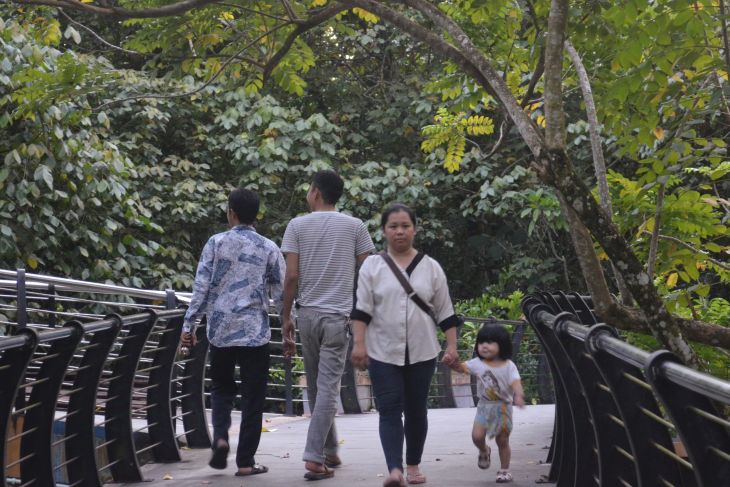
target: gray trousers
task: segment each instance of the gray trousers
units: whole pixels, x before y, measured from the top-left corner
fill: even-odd
[[[334,420],[337,410],[337,401],[349,343],[349,320],[347,316],[323,312],[300,307],[297,314],[297,325],[300,336],[307,382],[307,391],[311,418],[309,426],[303,460],[323,464],[326,456],[336,455],[338,451],[338,441]]]

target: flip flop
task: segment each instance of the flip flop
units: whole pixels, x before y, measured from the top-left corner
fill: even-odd
[[[209,467],[220,470],[227,468],[227,456],[229,452],[229,445],[227,444],[224,446],[217,446],[213,449],[213,453],[209,462]]]
[[[324,471],[318,472],[311,471],[307,471],[304,475],[305,479],[313,481],[326,479],[334,477],[334,471],[333,471],[325,465],[323,465]]]
[[[269,471],[268,467],[258,464],[254,464],[256,465],[250,466],[251,470],[248,472],[243,472],[237,471],[234,475],[240,477],[267,473]],[[245,468],[247,467],[242,467]]]
[[[480,451],[478,457],[478,467],[481,469],[489,469],[491,462],[491,450],[488,445],[486,451]]]
[[[426,483],[426,476],[419,472],[420,473],[412,474],[407,473],[406,475],[406,479],[409,485],[410,484],[421,484]]]
[[[339,457],[335,455],[336,456],[325,456],[324,466],[331,468],[336,468],[342,465],[342,461]]]

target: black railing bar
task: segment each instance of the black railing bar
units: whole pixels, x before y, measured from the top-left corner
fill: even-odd
[[[145,348],[142,353],[158,352],[159,351],[164,350],[168,347],[161,347],[157,346],[154,348]],[[141,361],[151,361],[154,360],[147,357],[145,357],[140,360]]]
[[[635,460],[634,456],[630,453],[621,447],[617,445],[613,445],[615,450],[621,454],[623,456],[633,463]]]
[[[11,467],[19,464],[30,458],[34,457],[36,454],[36,452],[32,452],[32,453],[13,462],[7,463],[5,466],[6,469],[9,469]]]
[[[692,464],[680,456],[675,452],[668,449],[663,446],[652,440],[651,443],[654,447],[669,457],[680,463],[682,465],[691,470],[694,470]]]
[[[186,435],[192,432],[197,431],[197,429],[193,428],[175,436],[176,439]]]
[[[631,345],[619,339],[612,337],[606,333],[599,333],[595,338],[595,344],[603,350],[617,358],[621,359],[638,368],[644,368],[650,354]]]
[[[173,401],[180,400],[180,399],[192,396],[192,393],[186,393],[188,394],[184,394],[177,396],[173,397],[172,396],[170,400]]]
[[[675,425],[669,421],[653,412],[643,407],[640,407],[640,410],[643,414],[659,423],[670,429],[675,429]]]
[[[145,447],[141,449],[136,451],[136,452],[138,455],[144,452],[154,448],[162,444],[162,441],[158,441]]]
[[[624,378],[649,391],[653,391],[650,385],[646,382],[627,372],[623,372],[623,374]]]
[[[627,482],[623,479],[620,477],[618,477],[619,483],[620,481],[622,485],[626,487],[633,487],[633,485]]]
[[[55,284],[58,291],[77,291],[104,294],[119,294],[148,299],[157,299],[164,300],[167,295],[165,291],[161,291],[143,290],[134,288],[105,284],[95,283],[84,281],[33,274],[25,274],[26,284],[29,287],[33,287],[34,283],[51,284]],[[0,276],[9,279],[17,279],[17,271],[0,270]],[[176,293],[176,297],[182,301],[189,302],[189,298],[183,293]]]
[[[475,317],[463,316],[464,321],[468,321],[478,323],[490,323],[504,325],[515,325],[524,324],[527,322],[523,320],[507,320],[497,319],[493,317],[485,317],[487,318],[479,317]]]
[[[625,428],[625,423],[619,418],[614,415],[609,413],[609,414],[606,415],[615,423],[623,428]]]
[[[186,376],[178,377],[175,379],[170,382],[172,383],[179,383],[184,381],[193,377],[193,375],[188,375]]]
[[[60,316],[65,316],[79,318],[91,318],[95,319],[104,317],[104,315],[94,314],[89,313],[71,312],[54,311],[40,308],[30,307],[26,307],[26,311],[35,313],[40,314],[46,314]],[[17,307],[8,305],[0,304],[0,309],[17,310]]]
[[[54,471],[59,470],[69,464],[74,462],[80,458],[80,456],[76,456],[61,463],[57,465],[54,465],[53,469]]]
[[[726,404],[730,404],[730,383],[723,381],[712,376],[673,362],[664,362],[659,365],[659,368],[667,379],[683,387],[715,400],[722,402]]]
[[[112,439],[102,443],[95,447],[95,450],[98,450],[111,444],[117,441],[117,439]]]
[[[75,487],[75,486],[80,484],[84,482],[85,482],[86,479],[83,479],[83,478],[71,484],[66,485],[66,487]]]
[[[188,411],[175,416],[170,417],[172,418],[170,419],[179,419],[191,414],[195,413],[195,411]]]
[[[149,377],[145,375],[140,375],[146,373],[147,373],[151,371],[156,370],[162,367],[162,365],[157,365],[155,366],[149,367],[141,369],[138,369],[135,374],[135,377],[145,378]]]
[[[705,411],[697,408],[691,405],[688,409],[693,412],[703,417],[708,420],[716,423],[730,430],[730,421],[728,421]]]
[[[132,431],[133,433],[137,433],[148,429],[159,424],[159,422],[152,422],[154,423],[149,423],[146,425]]]
[[[96,348],[97,348],[102,344],[98,343],[93,343],[89,342],[77,347],[77,348],[73,357],[76,358],[83,358],[83,354],[78,354],[78,352],[82,352]]]
[[[8,336],[0,338],[0,351],[4,351],[18,348],[22,348],[28,345],[31,339],[30,336],[24,334],[22,335]]]
[[[132,414],[139,414],[139,413],[158,406],[158,405],[159,404],[155,403],[153,404],[147,405],[137,408],[132,408],[131,411]]]
[[[669,487],[677,487],[676,485],[668,481],[662,477],[660,475],[659,480],[664,486]]]
[[[99,473],[100,472],[104,470],[106,470],[119,463],[123,460],[122,459],[118,459],[106,465],[98,468]]]
[[[611,389],[607,386],[601,382],[600,382],[596,384],[598,388],[612,395],[613,395],[613,393]]]
[[[27,382],[18,386],[18,389],[30,387],[47,382],[50,379],[46,377],[28,382]]]
[[[73,434],[66,436],[65,436],[60,439],[56,441],[51,443],[51,446],[54,447],[66,442],[66,441],[75,437],[78,436],[78,433],[73,433]]]
[[[110,301],[86,299],[69,296],[64,296],[54,295],[37,291],[28,291],[28,301],[46,301],[52,299],[58,302],[70,302],[75,303],[98,304],[107,306],[130,307],[144,309],[152,308],[153,309],[165,309],[164,305],[160,305],[137,303],[128,303],[116,301]],[[0,294],[0,298],[15,298],[15,295],[6,295]],[[4,290],[8,289],[0,287],[0,289]]]
[[[34,478],[30,480],[29,481],[22,484],[21,483],[19,487],[25,487],[33,484],[37,482],[37,478]]]
[[[714,446],[709,446],[709,450],[714,453],[721,458],[730,463],[730,454],[721,450]]]
[[[565,320],[562,325],[563,329],[571,336],[583,342],[585,341],[585,338],[589,330],[589,328],[581,324],[575,322],[571,320]]]
[[[30,429],[22,431],[22,432],[7,438],[7,442],[9,442],[34,432],[38,430],[39,427],[34,427]]]
[[[136,394],[140,392],[149,390],[154,388],[159,387],[160,384],[154,383],[156,384],[153,384],[141,387],[135,387],[133,393]]]
[[[14,412],[17,414],[26,412],[30,410],[38,407],[42,405],[42,403],[41,402],[38,402],[31,404],[19,409],[16,409]]]
[[[32,360],[35,363],[41,363],[50,359],[52,359],[56,358],[60,356],[60,353],[56,353],[54,354],[47,354],[34,357]]]

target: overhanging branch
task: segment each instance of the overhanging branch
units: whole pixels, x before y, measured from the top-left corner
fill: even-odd
[[[65,8],[92,14],[120,19],[145,18],[157,18],[174,16],[179,15],[188,11],[201,8],[209,5],[219,3],[220,0],[184,0],[164,6],[137,10],[130,10],[122,8],[110,6],[100,6],[81,2],[77,0],[13,0],[17,4],[48,6],[60,8]]]

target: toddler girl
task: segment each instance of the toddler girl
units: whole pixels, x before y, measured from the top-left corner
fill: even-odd
[[[491,449],[486,443],[486,437],[496,438],[501,465],[496,477],[496,483],[507,483],[513,480],[509,467],[511,456],[511,449],[509,443],[509,436],[512,429],[512,404],[524,408],[524,393],[516,365],[510,360],[512,356],[512,345],[509,333],[504,327],[497,325],[485,325],[478,332],[475,347],[476,357],[464,363],[458,361],[451,365],[456,370],[476,376],[479,401],[472,431],[472,441],[479,450],[478,467],[482,469],[489,468],[491,461]]]

